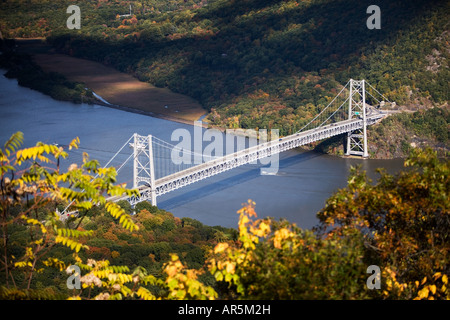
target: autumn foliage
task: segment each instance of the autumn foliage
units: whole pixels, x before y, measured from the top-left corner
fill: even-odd
[[[419,290],[437,285],[440,290],[431,290],[429,295],[438,298],[448,298],[447,277],[442,277],[449,274],[449,250],[450,204],[448,200],[450,187],[448,159],[440,160],[431,149],[424,150],[413,150],[409,158],[405,160],[405,170],[393,176],[380,169],[380,178],[374,185],[361,170],[354,169],[350,175],[347,188],[340,190],[328,200],[326,206],[318,215],[323,230],[327,230],[328,235],[341,234],[349,230],[355,230],[363,235],[367,253],[374,263],[384,267],[386,284],[383,296],[397,298],[413,298],[417,293],[422,298],[429,297]]]
[[[203,227],[198,221],[186,218],[180,219],[147,203],[136,205],[137,215],[131,216],[128,202],[116,203],[106,201],[107,195],[134,194],[134,191],[115,184],[115,168],[99,168],[98,163],[84,155],[82,166],[72,165],[67,172],[61,172],[58,159],[69,155],[62,147],[40,143],[33,147],[20,149],[23,139],[22,133],[15,133],[0,150],[1,198],[1,277],[0,299],[314,299],[449,299],[450,293],[448,288],[449,266],[449,163],[447,159],[439,159],[432,150],[414,150],[405,162],[406,169],[393,176],[380,169],[380,178],[374,183],[359,169],[353,168],[346,187],[336,192],[318,214],[320,224],[312,230],[304,230],[285,220],[277,221],[271,218],[257,219],[255,203],[250,200],[238,211],[239,223],[235,235],[224,228]],[[381,289],[369,289],[367,267],[377,265],[381,271]],[[73,274],[69,266],[77,266],[81,272],[79,289],[68,290],[66,279]],[[65,219],[56,208],[63,203],[73,213]],[[76,139],[69,144],[70,148],[77,148],[80,142]],[[50,280],[59,285],[45,286],[43,282]]]

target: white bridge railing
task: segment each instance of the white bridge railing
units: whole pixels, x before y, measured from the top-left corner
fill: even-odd
[[[351,132],[363,127],[363,119],[351,119],[298,133],[267,142],[215,159],[209,161],[164,177],[156,180],[153,188],[150,186],[138,186],[139,196],[130,197],[115,197],[107,199],[111,201],[128,200],[132,206],[143,201],[147,201],[152,199],[152,192],[155,192],[155,196],[159,196],[188,185],[215,175],[246,164],[251,163],[260,159],[317,141],[341,134]],[[372,125],[387,115],[381,112],[366,117],[367,125]]]

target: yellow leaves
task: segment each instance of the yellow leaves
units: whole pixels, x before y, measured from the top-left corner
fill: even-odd
[[[25,220],[26,223],[39,226],[41,230],[42,233],[47,233],[47,229],[46,228],[41,222],[36,219],[27,217],[27,216],[24,215],[20,217],[24,220]]]
[[[393,298],[393,295],[401,295],[407,288],[408,290],[408,284],[398,282],[396,278],[396,272],[388,267],[383,270],[383,276],[385,279],[386,286],[386,290],[382,291],[384,296]]]
[[[150,291],[143,287],[139,287],[139,288],[136,293],[138,297],[139,297],[145,300],[156,300],[156,298]]]
[[[56,243],[60,243],[68,247],[76,252],[79,252],[81,248],[88,249],[90,248],[88,246],[69,238],[64,236],[58,235],[57,237],[56,235],[55,241]]]
[[[385,268],[383,271],[383,276],[386,289],[383,292],[383,297],[391,299],[410,299],[419,300],[426,299],[430,300],[441,299],[450,299],[450,293],[446,285],[448,282],[448,276],[439,272],[434,273],[432,276],[425,276],[420,280],[416,280],[412,282],[401,283],[396,279],[397,273],[389,268]]]
[[[239,227],[241,228],[246,227],[246,225],[250,220],[247,215],[246,215],[242,216],[242,217],[239,222]]]
[[[120,207],[117,203],[111,202],[106,202],[105,207],[110,214],[116,219],[119,219],[119,223],[126,229],[130,231],[138,230],[139,228],[132,220],[130,215],[126,214],[125,210]]]
[[[170,278],[171,277],[175,277],[178,273],[183,267],[182,263],[179,261],[177,256],[173,255],[172,257],[172,261],[168,263],[164,270]]]
[[[39,149],[36,147],[30,147],[32,148],[27,148],[22,150],[18,150],[16,155],[17,161],[18,164],[21,165],[23,161],[27,160],[31,158],[37,159],[36,158],[39,152]]]
[[[248,203],[243,205],[243,206],[237,213],[241,215],[246,215],[246,214],[251,217],[253,216],[255,217],[257,216],[256,213],[254,209],[254,207],[256,204],[255,202],[249,199],[247,202]]]
[[[236,263],[234,262],[226,262],[226,272],[230,274],[234,274],[235,273]]]
[[[133,296],[135,294],[144,299],[149,299],[153,296],[146,288],[138,287],[136,292],[129,288],[126,284],[132,282],[136,284],[139,280],[139,276],[136,282],[136,276],[128,273],[130,271],[128,267],[124,266],[110,266],[109,261],[107,260],[96,261],[96,260],[89,259],[86,265],[81,264],[82,268],[90,271],[79,279],[83,289],[88,288],[104,288],[104,290],[108,290],[108,292],[102,292],[93,298],[96,300],[116,300],[125,297]]]
[[[71,229],[63,228],[58,228],[57,227],[56,232],[57,235],[55,239],[55,243],[60,243],[70,248],[76,252],[79,252],[81,248],[88,249],[89,247],[71,238],[76,238],[85,237],[89,236],[93,234],[92,230],[83,231]]]
[[[88,273],[83,279],[83,287],[105,287],[112,288],[110,295],[102,295],[103,298],[119,298],[133,294],[125,284],[134,280],[128,268],[112,267],[107,263],[88,264],[84,265],[78,254],[82,249],[88,249],[81,237],[86,237],[93,234],[93,230],[85,231],[75,230],[68,228],[60,228],[60,216],[56,213],[49,213],[47,209],[41,211],[42,207],[54,200],[70,203],[71,208],[81,213],[76,219],[95,206],[105,204],[106,200],[104,193],[111,195],[132,195],[138,192],[134,190],[128,190],[125,185],[115,186],[117,171],[113,168],[100,168],[98,161],[89,159],[87,154],[83,154],[83,165],[80,167],[75,164],[71,165],[66,173],[60,173],[55,160],[69,156],[64,147],[39,142],[33,147],[17,150],[23,139],[21,133],[16,133],[5,145],[5,149],[0,149],[0,158],[2,162],[0,172],[2,176],[9,171],[15,171],[15,177],[3,179],[5,188],[1,190],[9,204],[17,205],[27,195],[32,195],[30,205],[21,213],[8,218],[14,223],[18,221],[28,229],[32,240],[27,239],[25,244],[21,245],[24,250],[23,256],[18,260],[13,256],[11,263],[13,267],[22,269],[31,280],[34,272],[44,272],[42,266],[49,267],[55,267],[61,270],[67,269],[63,262],[51,256],[47,256],[45,261],[40,260],[54,244],[61,244],[71,249],[77,265]],[[128,214],[117,203],[106,203],[106,209],[122,226],[130,231],[134,231],[138,229]],[[68,144],[68,149],[78,148],[80,139],[76,138]],[[147,299],[152,296],[142,288],[139,292],[140,297]],[[32,218],[27,214],[31,212],[36,213],[36,218]],[[143,277],[149,282],[157,283],[147,277]],[[52,168],[47,163],[54,164]]]
[[[14,266],[18,268],[22,268],[29,267],[33,268],[33,264],[35,261],[35,255],[32,247],[26,247],[25,250],[25,254],[22,258],[22,261],[18,261],[14,263]]]
[[[254,211],[255,202],[248,200],[247,204],[243,204],[243,208],[240,209],[237,213],[240,215],[238,228],[239,230],[239,239],[242,243],[243,247],[249,249],[254,249],[257,242],[258,244],[258,237],[267,235],[267,231],[268,225],[264,223],[264,224],[257,226],[257,222],[252,221],[249,217],[257,217],[255,210]]]
[[[429,286],[430,291],[434,294],[436,293],[436,285],[433,285]]]
[[[435,280],[442,276],[442,273],[440,272],[438,272],[433,275],[433,279]]]
[[[110,270],[106,270],[102,271],[98,271],[94,273],[101,277],[107,277],[108,280],[113,283],[117,283],[122,284],[133,281],[133,279],[132,275],[128,274],[118,273],[111,273]]]
[[[429,288],[428,287],[424,287],[423,289],[418,292],[418,298],[420,299],[424,299],[428,298],[429,290]]]
[[[214,253],[217,253],[215,254],[222,252],[228,248],[229,247],[228,243],[220,243],[216,245],[214,249]]]
[[[283,227],[278,227],[275,223],[273,228],[271,219],[264,219],[252,220],[251,217],[256,217],[256,213],[254,209],[255,203],[250,200],[237,212],[240,214],[239,223],[239,234],[237,246],[233,246],[229,243],[220,243],[215,246],[208,261],[210,271],[214,276],[217,281],[224,281],[235,286],[237,293],[244,294],[248,290],[252,291],[248,284],[244,284],[240,277],[245,277],[246,270],[258,264],[264,253],[260,251],[260,244],[262,248],[273,243],[274,247],[281,250],[289,249],[290,251],[303,245],[303,241],[293,230],[295,226]]]
[[[56,267],[61,271],[68,269],[64,262],[56,258],[49,257],[46,261],[43,262],[44,265],[49,267],[52,266]]]
[[[278,249],[282,249],[282,246],[285,241],[293,237],[294,235],[291,231],[286,228],[283,228],[276,231],[275,232],[273,240],[274,246],[274,247]]]
[[[9,157],[11,153],[18,149],[21,144],[22,144],[24,139],[23,137],[23,133],[19,131],[19,132],[14,133],[10,138],[4,145],[4,150],[7,157]],[[4,155],[1,149],[0,151],[0,155],[2,155],[2,157],[1,161],[4,161],[3,157]]]
[[[32,267],[32,263],[29,261],[19,261],[21,262],[16,262],[15,261],[14,266],[19,268],[28,267],[26,266]]]
[[[55,145],[51,145],[45,144],[39,142],[33,147],[23,149],[17,151],[16,156],[16,162],[20,165],[25,161],[31,159],[35,160],[37,159],[42,162],[49,163],[50,159],[43,154],[53,155],[55,158],[59,158],[61,155],[63,158],[67,157],[67,153],[63,152],[63,148],[59,148]]]
[[[71,149],[74,148],[78,149],[78,145],[80,144],[80,141],[78,137],[76,137],[76,138],[72,140],[69,144],[69,150],[73,150]]]
[[[270,222],[261,221],[258,226],[257,228],[256,228],[252,226],[250,229],[250,230],[255,236],[260,237],[266,237],[270,232],[271,231]]]
[[[58,228],[56,231],[59,236],[64,236],[77,238],[85,236],[89,236],[93,234],[93,230],[82,231],[78,230],[63,228]]]
[[[166,265],[164,270],[168,276],[166,281],[169,291],[169,299],[207,299],[211,300],[216,298],[217,294],[212,287],[206,286],[197,279],[198,270],[186,269],[179,259],[177,255],[172,255],[170,260]]]
[[[420,284],[425,285],[422,289],[418,291],[417,296],[413,300],[419,300],[423,299],[434,300],[438,298],[450,299],[450,293],[447,287],[448,281],[448,277],[445,273],[444,275],[440,272],[436,272],[432,278],[435,283],[426,285],[427,277],[422,280]],[[416,287],[419,287],[419,283],[417,280],[415,283]],[[439,278],[442,283],[441,287],[438,282]]]

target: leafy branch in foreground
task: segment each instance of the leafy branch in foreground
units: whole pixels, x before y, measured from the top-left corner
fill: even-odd
[[[33,148],[19,149],[23,139],[22,133],[16,133],[0,149],[0,208],[1,218],[0,299],[216,299],[362,299],[371,298],[394,299],[450,299],[448,286],[449,214],[448,191],[450,187],[448,159],[440,159],[430,150],[414,150],[405,162],[406,170],[392,176],[381,170],[379,180],[373,184],[360,169],[352,169],[347,187],[337,191],[318,214],[320,224],[315,230],[303,230],[285,220],[277,221],[271,218],[256,219],[255,203],[249,200],[239,212],[238,239],[234,241],[219,235],[217,244],[206,259],[207,269],[217,281],[207,286],[201,281],[202,271],[188,269],[176,255],[172,255],[157,276],[154,269],[149,272],[144,267],[114,266],[107,259],[90,260],[86,254],[88,247],[87,239],[93,235],[92,229],[83,229],[82,220],[104,213],[129,233],[138,230],[138,226],[156,225],[149,217],[163,223],[163,219],[143,210],[141,216],[131,217],[120,205],[108,201],[109,196],[132,195],[136,192],[117,185],[115,168],[99,168],[98,162],[85,155],[81,165],[71,165],[67,172],[60,172],[58,158],[67,158],[67,152],[60,148],[39,143]],[[63,278],[65,287],[62,294],[34,283],[37,274],[46,273],[53,269],[53,276]],[[381,270],[382,290],[369,290],[366,285],[368,265],[378,265]],[[80,269],[79,280],[80,288],[69,292],[65,282],[72,274],[74,265]],[[69,210],[79,212],[68,219],[63,219],[56,209],[56,205],[63,205]],[[75,149],[80,142],[76,139],[69,146]],[[67,254],[62,255],[55,249],[64,249]]]
[[[331,234],[341,234],[350,230],[364,234],[364,243],[367,248],[366,253],[376,265],[385,265],[383,270],[385,283],[384,297],[397,298],[450,298],[446,280],[449,274],[450,212],[449,194],[450,186],[450,170],[448,158],[439,159],[435,151],[414,149],[404,163],[406,169],[392,176],[383,170],[379,170],[380,178],[376,183],[372,183],[362,171],[357,168],[353,168],[346,188],[340,190],[327,201],[325,208],[318,213],[321,224],[321,230]],[[425,294],[426,288],[437,286],[443,290],[431,290],[432,295]]]
[[[137,195],[137,191],[128,189],[123,185],[116,185],[116,168],[100,168],[98,161],[89,159],[88,154],[83,154],[83,164],[71,164],[66,172],[61,172],[58,160],[68,158],[68,152],[60,147],[39,142],[33,147],[20,149],[23,139],[23,134],[19,132],[12,135],[0,150],[0,181],[1,185],[0,202],[1,221],[0,226],[2,235],[0,273],[2,277],[0,288],[0,299],[50,299],[61,298],[60,294],[48,289],[36,289],[31,286],[34,274],[46,272],[48,268],[56,269],[60,277],[65,270],[70,274],[73,266],[78,266],[83,272],[79,279],[81,284],[80,289],[64,296],[73,299],[155,299],[168,298],[173,299],[186,297],[212,299],[216,297],[215,291],[196,280],[198,271],[189,270],[174,256],[166,269],[168,276],[166,282],[150,274],[143,268],[139,267],[131,272],[129,266],[112,266],[108,260],[88,260],[83,263],[82,252],[90,248],[85,241],[94,234],[92,230],[81,229],[81,222],[88,215],[101,214],[95,207],[102,206],[121,227],[131,232],[140,229],[132,218],[121,206],[108,200],[109,197]],[[73,254],[70,261],[60,259],[55,248],[62,245]],[[67,211],[72,213],[67,220],[57,209],[57,204],[63,204]],[[68,146],[69,150],[78,147],[79,141],[77,137]],[[152,287],[158,287],[157,294],[150,291]]]
[[[374,184],[358,168],[353,168],[348,179],[348,186],[338,191],[326,201],[326,206],[318,214],[321,223],[313,230],[303,230],[286,221],[275,221],[270,218],[256,220],[255,203],[249,200],[240,211],[238,243],[220,242],[212,251],[208,261],[210,270],[218,282],[227,286],[222,294],[232,298],[255,299],[364,299],[368,298],[391,299],[450,299],[450,291],[448,287],[449,267],[449,256],[450,204],[447,199],[450,188],[449,163],[447,159],[438,159],[436,153],[430,149],[423,150],[417,149],[405,161],[406,169],[393,176],[380,169],[380,179]],[[371,265],[378,265],[381,270],[381,290],[368,290],[366,283],[368,278],[367,267]]]
[[[41,272],[42,260],[56,244],[60,243],[78,252],[82,247],[87,247],[77,240],[90,234],[73,228],[68,224],[65,228],[59,216],[54,210],[51,215],[43,216],[39,209],[53,201],[58,201],[64,203],[71,203],[70,210],[87,209],[104,199],[103,192],[116,189],[112,184],[115,176],[115,169],[101,172],[84,158],[83,166],[74,170],[70,170],[66,173],[60,173],[59,161],[68,157],[68,153],[61,147],[46,144],[39,142],[33,147],[19,149],[24,140],[22,132],[17,132],[8,140],[0,150],[1,196],[0,201],[2,237],[2,270],[5,276],[5,287],[24,288],[29,291],[34,272]],[[8,251],[8,228],[20,227],[28,229],[30,233],[30,239],[24,246],[24,254],[17,257]],[[67,183],[71,186],[89,190],[65,192],[69,188],[61,186]],[[78,147],[80,139],[76,138],[68,144],[69,150]],[[16,282],[15,277],[24,278],[21,285]],[[97,187],[97,195],[88,191]],[[97,179],[91,176],[90,172],[98,175]],[[18,270],[23,271],[21,276],[16,275]],[[90,202],[92,206],[85,206],[85,202]],[[80,212],[80,220],[84,213]]]

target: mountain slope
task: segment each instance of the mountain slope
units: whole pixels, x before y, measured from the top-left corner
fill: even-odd
[[[49,42],[61,52],[98,61],[133,74],[141,80],[194,97],[210,112],[209,121],[214,125],[225,127],[261,128],[277,128],[285,135],[296,131],[333,98],[349,78],[367,80],[401,109],[417,110],[430,108],[435,105],[448,108],[450,73],[448,66],[449,52],[449,23],[450,3],[446,1],[344,1],[314,0],[306,2],[287,0],[250,0],[172,1],[128,1],[100,2],[94,5],[87,1],[79,1],[84,16],[81,30],[69,30],[64,27],[59,12],[58,19],[47,18]],[[368,5],[379,5],[381,12],[381,30],[369,30],[365,24],[369,16],[366,12]],[[121,17],[117,14],[127,12],[130,2],[132,6],[132,17]],[[9,36],[14,35],[17,29],[11,29],[6,32]],[[43,13],[48,12],[50,6],[41,6]]]

